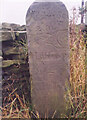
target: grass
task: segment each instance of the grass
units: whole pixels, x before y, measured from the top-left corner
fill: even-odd
[[[70,88],[68,89],[68,93],[67,93],[69,97],[68,105],[69,104],[70,104],[70,108],[71,112],[70,110],[68,117],[71,118],[71,117],[76,118],[87,118],[87,90],[86,85],[87,87],[86,75],[85,68],[86,64],[85,61],[86,57],[85,52],[86,54],[86,48],[84,40],[84,33],[82,33],[81,29],[81,25],[79,25],[79,28],[75,23],[75,19],[73,19],[70,23]]]
[[[73,17],[72,22],[71,20],[69,25],[70,31],[70,37],[69,35],[70,43],[70,88],[67,84],[67,91],[66,96],[68,96],[67,105],[66,107],[67,113],[68,114],[64,115],[63,114],[64,118],[87,118],[87,89],[86,72],[86,61],[85,63],[86,57],[86,48],[84,40],[84,35],[81,30],[81,25],[77,26],[75,22],[75,17]],[[23,94],[20,96],[17,91],[19,89],[15,87],[15,90],[13,86],[12,89],[8,96],[4,99],[7,99],[8,103],[5,105],[4,105],[2,109],[3,113],[3,118],[31,118],[32,114],[35,118],[39,118],[39,114],[36,110],[36,113],[33,112],[32,109],[31,105],[28,104],[27,106],[26,101],[24,94]],[[55,117],[55,113],[54,112],[52,116]],[[73,10],[73,16],[74,14],[75,10]],[[9,88],[8,86],[8,90],[9,92]]]

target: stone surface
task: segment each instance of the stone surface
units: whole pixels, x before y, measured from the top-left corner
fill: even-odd
[[[26,26],[25,25],[19,26],[21,25],[6,23],[2,23],[2,27],[0,29],[0,48],[1,52],[0,50],[0,56],[1,54],[3,58],[3,62],[5,60],[13,60],[13,61],[15,60],[19,60],[19,58],[25,59],[24,58],[25,56],[24,49],[27,49],[24,47],[26,44],[26,30],[25,32],[26,28],[25,30]],[[2,49],[1,47],[2,44]],[[12,63],[14,62],[10,62]],[[8,64],[7,65],[8,67]]]
[[[32,83],[32,100],[33,108],[39,112],[41,118],[44,118],[45,116],[52,117],[53,113],[56,111],[55,117],[60,117],[61,114],[65,113],[65,104],[64,97],[65,87],[65,83],[68,79],[69,81],[69,50],[68,31],[68,13],[65,6],[62,2],[34,2],[30,7],[27,13],[26,18],[26,22],[27,34],[29,50],[29,58],[30,72]]]
[[[6,30],[16,30],[20,27],[22,27],[18,24],[11,23],[13,24],[7,23],[2,23],[2,30],[6,31],[4,30],[8,31]]]
[[[26,100],[26,104],[28,100],[28,102],[30,102],[30,98],[29,94],[30,92],[30,88],[29,83],[30,85],[29,78],[29,67],[27,57],[27,53],[26,36],[26,32],[25,30],[26,26],[24,25],[21,26],[19,25],[7,23],[2,23],[2,25],[0,25],[0,81],[2,84],[2,85],[0,84],[0,90],[2,87],[2,102],[3,106],[4,106],[10,103],[12,101],[8,101],[6,97],[8,97],[12,90],[17,88],[17,92],[20,97],[23,95],[21,94],[23,94]],[[20,106],[19,104],[18,102],[18,106]],[[9,87],[9,91],[8,89]]]
[[[2,32],[0,33],[2,33],[2,37],[1,41],[7,41],[11,40],[11,42],[14,38],[15,40],[14,34],[10,31],[11,32],[4,31]]]

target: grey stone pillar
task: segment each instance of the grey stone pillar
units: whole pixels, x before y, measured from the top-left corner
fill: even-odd
[[[60,117],[61,114],[65,113],[65,103],[64,98],[65,86],[65,82],[70,79],[69,78],[69,49],[68,30],[68,13],[64,4],[61,2],[57,0],[50,0],[42,1],[38,0],[32,4],[28,10],[26,17],[27,34],[28,44],[29,49],[28,50],[29,54],[29,58],[30,72],[32,82],[31,83],[32,88],[31,92],[32,102],[34,109],[39,112],[40,117],[43,118],[46,116],[51,118],[54,112],[56,113],[54,117]]]

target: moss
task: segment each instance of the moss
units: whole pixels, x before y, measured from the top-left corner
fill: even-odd
[[[2,36],[2,40],[0,41],[6,41],[13,40],[12,33],[13,32],[9,32],[5,31],[7,32],[1,32]]]
[[[3,51],[5,55],[14,54],[19,54],[19,48],[13,47],[7,47],[9,48],[4,48]]]
[[[20,60],[4,60],[2,63],[2,68],[8,67],[15,64],[19,64],[26,63],[24,61]]]

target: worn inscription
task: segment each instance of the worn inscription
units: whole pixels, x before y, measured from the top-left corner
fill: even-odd
[[[38,111],[40,116],[40,118],[49,117],[50,119],[55,111],[56,111],[55,117],[57,118],[60,117],[61,114],[65,113],[65,104],[64,99],[65,87],[65,83],[69,78],[69,50],[68,31],[68,13],[65,6],[62,2],[34,2],[30,7],[27,13],[26,20],[27,33],[28,43],[29,60],[30,74],[32,78],[32,94],[31,99],[32,97],[32,103],[34,107],[34,110]]]
[[[39,59],[48,59],[46,58],[51,59],[55,59],[61,57],[61,55],[57,53],[46,53],[42,52],[44,53],[38,53],[36,52],[32,54],[34,58]]]

